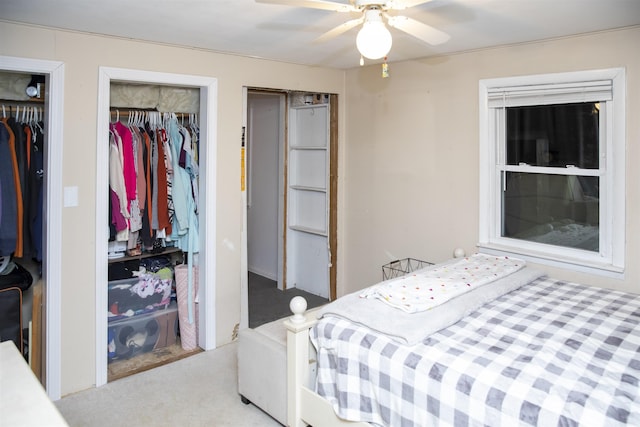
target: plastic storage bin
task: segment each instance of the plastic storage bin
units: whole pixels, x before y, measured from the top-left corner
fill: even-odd
[[[108,323],[108,361],[127,359],[131,357],[175,344],[177,340],[178,324],[177,312],[177,304],[173,301],[167,309],[113,321]]]

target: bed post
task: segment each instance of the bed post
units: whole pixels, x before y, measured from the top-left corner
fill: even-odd
[[[304,314],[307,307],[307,302],[303,297],[297,296],[292,299],[290,303],[290,307],[294,315],[283,322],[287,330],[287,408],[287,422],[289,427],[306,427],[307,424],[301,418],[301,391],[303,386],[307,388],[309,380],[309,330],[316,322],[315,318],[307,318]]]

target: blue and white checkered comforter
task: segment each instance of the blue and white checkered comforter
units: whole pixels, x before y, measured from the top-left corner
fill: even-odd
[[[549,279],[539,279],[491,302],[452,325],[434,334],[417,345],[408,346],[343,319],[328,316],[321,319],[312,331],[312,340],[318,350],[317,392],[331,402],[340,418],[387,426],[545,426],[640,426],[640,296]]]

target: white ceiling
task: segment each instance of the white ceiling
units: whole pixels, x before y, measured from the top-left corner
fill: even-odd
[[[178,45],[294,63],[339,68],[357,67],[360,57],[355,46],[357,27],[329,41],[318,43],[314,39],[334,27],[358,16],[322,10],[261,3],[247,0],[0,0],[0,19],[4,20]],[[495,46],[561,37],[640,24],[640,0],[433,0],[406,10],[401,13],[450,34],[450,40],[442,45],[431,46],[392,28],[393,46],[387,60],[392,62]],[[345,4],[349,0],[334,0]]]

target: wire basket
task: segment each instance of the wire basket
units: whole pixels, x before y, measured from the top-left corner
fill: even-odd
[[[426,261],[410,258],[406,258],[404,259],[396,260],[382,266],[383,280],[387,280],[405,275],[411,272],[434,264]]]

